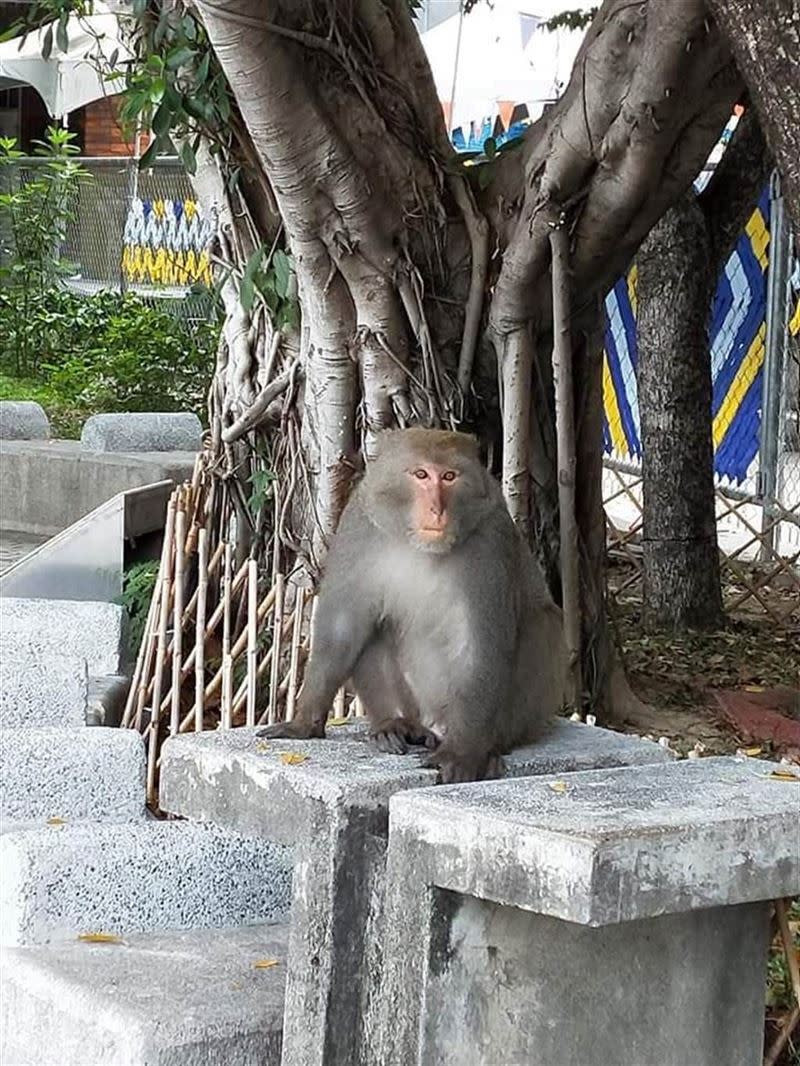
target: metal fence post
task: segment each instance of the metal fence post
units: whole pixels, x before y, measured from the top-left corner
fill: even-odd
[[[766,331],[757,491],[762,507],[762,529],[764,533],[760,555],[762,561],[774,556],[775,529],[771,525],[778,484],[781,394],[784,372],[783,368],[788,324],[787,287],[791,234],[787,221],[780,179],[777,171],[773,171],[770,183],[770,236],[766,302]]]

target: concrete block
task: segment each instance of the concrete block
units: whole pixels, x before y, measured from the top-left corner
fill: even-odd
[[[132,935],[119,945],[78,943],[4,950],[0,972],[0,1060],[6,1066],[230,1066],[279,1066],[284,998],[287,928],[283,925],[252,925],[230,929]],[[274,968],[256,968],[256,961],[277,959]]]
[[[20,654],[38,657],[45,667],[53,656],[86,661],[89,674],[93,677],[118,673],[122,643],[124,612],[120,605],[110,603],[0,597],[0,660],[6,656]]]
[[[333,727],[324,741],[258,743],[253,730],[243,729],[170,739],[163,747],[160,792],[163,810],[276,840],[297,843],[294,877],[286,1022],[284,1033],[284,1066],[356,1066],[366,1061],[365,1007],[382,963],[382,909],[389,800],[394,793],[436,783],[436,772],[422,767],[420,755],[395,756],[378,754],[370,748],[364,727]],[[539,744],[515,752],[506,759],[510,775],[564,772],[589,766],[662,763],[671,757],[656,744],[561,720]],[[306,762],[286,766],[278,756],[288,751],[306,755]]]
[[[27,652],[20,652],[6,647],[3,635],[5,617],[0,606],[0,728],[55,726],[79,728],[84,726],[87,706],[87,669],[85,659],[66,657],[49,653],[46,658]]]
[[[44,410],[38,403],[30,401],[6,401],[0,401],[0,440],[25,440],[48,439],[50,435],[50,423]]]
[[[182,482],[191,476],[197,452],[96,453],[85,450],[79,441],[50,440],[46,441],[7,441],[0,447],[0,499],[2,503],[4,528],[44,537],[57,534],[122,492],[164,481]]]
[[[190,412],[174,413],[116,413],[94,415],[85,421],[81,435],[81,444],[85,449],[95,452],[196,452],[200,450],[202,441],[202,426],[197,416]]]
[[[395,796],[391,801],[384,946],[387,962],[368,1022],[373,1063],[479,1066],[494,1047],[503,1049],[504,1060],[537,1066],[630,1063],[645,1066],[753,1066],[761,1061],[769,899],[800,892],[800,787],[771,777],[774,765],[745,759],[720,758],[429,790]],[[574,989],[580,988],[581,1010],[575,1010]]]
[[[78,933],[102,931],[122,934],[172,928],[228,927],[246,923],[283,920],[288,909],[291,890],[291,859],[285,848],[211,827],[186,823],[146,821],[139,823],[105,824],[77,823],[5,834],[0,839],[0,943],[11,946],[72,940]]]
[[[93,729],[44,728],[0,731],[0,827],[4,830],[9,822],[37,822],[41,825],[51,818],[61,818],[71,823],[79,820],[124,821],[143,818],[145,802],[145,752],[142,737],[134,731],[98,727]]]

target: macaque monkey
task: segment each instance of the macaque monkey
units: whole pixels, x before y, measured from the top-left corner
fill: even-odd
[[[377,455],[345,508],[330,550],[321,587],[305,681],[294,720],[267,727],[260,736],[296,738],[322,737],[335,694],[349,678],[363,703],[374,743],[384,752],[402,754],[414,743],[432,749],[427,763],[440,769],[442,782],[475,780],[501,773],[503,753],[534,740],[560,705],[563,691],[561,618],[545,587],[543,575],[514,526],[497,483],[480,463],[476,440],[460,433],[409,428],[380,434]]]

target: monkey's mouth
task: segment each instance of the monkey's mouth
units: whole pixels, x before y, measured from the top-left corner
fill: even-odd
[[[446,533],[446,526],[423,526],[418,529],[418,535],[424,539],[441,539]]]

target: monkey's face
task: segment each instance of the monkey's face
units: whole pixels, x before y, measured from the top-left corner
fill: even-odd
[[[374,522],[387,534],[404,539],[416,550],[432,554],[448,553],[467,537],[491,508],[486,473],[476,459],[451,445],[445,448],[400,448],[392,454],[383,454],[368,473],[365,485],[368,510]]]

